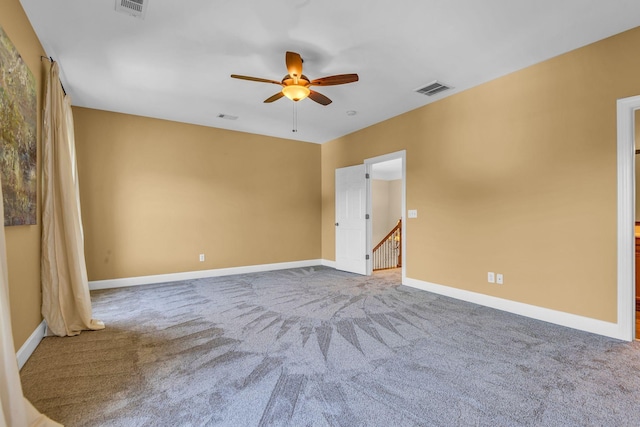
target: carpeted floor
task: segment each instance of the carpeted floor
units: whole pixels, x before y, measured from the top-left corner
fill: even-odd
[[[94,317],[105,321],[107,329],[70,338],[45,338],[21,372],[25,394],[38,409],[67,426],[566,426],[640,426],[640,345],[625,343],[442,297],[399,285],[399,272],[385,272],[367,278],[322,267],[315,267],[93,292]]]

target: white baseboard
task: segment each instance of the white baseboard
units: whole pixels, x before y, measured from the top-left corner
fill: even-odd
[[[336,269],[336,261],[332,260],[321,259],[321,265],[324,266]]]
[[[627,339],[623,329],[617,324],[509,300],[423,281],[417,279],[405,278],[402,284],[437,294],[516,314],[535,319],[575,329],[623,340]],[[96,281],[89,282],[90,290],[108,289],[141,285],[213,277],[270,271],[294,268],[301,268],[321,265],[335,269],[335,261],[323,259],[310,260],[258,265],[216,269],[146,276]],[[18,353],[24,353],[23,360],[20,366],[24,364],[44,335],[45,326],[44,321],[22,347]]]
[[[617,323],[612,323],[563,312],[477,293],[418,280],[406,277],[403,284],[411,287],[492,308],[575,329],[626,341],[626,337]]]
[[[43,320],[36,328],[31,335],[16,353],[19,369],[21,369],[35,350],[45,335],[46,329],[46,322]]]
[[[216,269],[156,275],[94,281],[89,281],[89,290],[109,289],[134,286],[194,279],[232,275],[270,271],[294,268],[300,268],[323,265],[324,260],[316,259],[314,260],[309,260],[267,264]]]

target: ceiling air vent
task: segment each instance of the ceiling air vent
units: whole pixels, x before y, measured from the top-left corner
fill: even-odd
[[[115,0],[115,9],[116,11],[130,15],[143,20],[146,14],[147,4],[149,0]]]
[[[422,88],[416,89],[416,92],[429,96],[432,96],[436,94],[453,88],[450,86],[438,81],[434,81]]]
[[[230,120],[234,120],[238,119],[238,116],[235,116],[221,113],[216,116],[219,118]]]

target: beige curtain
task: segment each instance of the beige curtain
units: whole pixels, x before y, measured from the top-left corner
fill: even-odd
[[[43,297],[42,312],[50,332],[59,336],[71,336],[79,334],[83,330],[96,330],[105,328],[101,321],[93,319],[84,254],[84,245],[81,218],[75,154],[74,128],[69,98],[64,95],[60,82],[58,64],[53,62],[46,77],[43,136],[43,190],[42,237],[42,291]]]
[[[0,427],[23,427],[27,426],[40,427],[49,427],[62,426],[38,412],[23,395],[12,334],[8,295],[8,278],[4,227],[0,225]],[[0,187],[0,219],[4,217],[1,192]]]

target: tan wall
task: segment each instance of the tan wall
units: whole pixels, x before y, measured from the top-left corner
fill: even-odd
[[[389,192],[388,215],[389,224],[388,231],[397,225],[398,220],[402,218],[402,180],[390,180],[389,183]]]
[[[371,179],[371,204],[372,234],[372,245],[376,245],[387,233],[386,231],[389,219],[389,211],[388,207],[389,201],[389,182],[385,180]]]
[[[312,144],[147,118],[73,107],[88,275],[90,280],[98,280],[313,259],[320,259],[320,145]],[[200,252],[206,255],[206,262],[198,262]]]
[[[40,266],[40,188],[38,188],[38,224],[33,226],[17,226],[5,227],[8,264],[10,304],[14,343],[16,350],[20,348],[42,320],[41,312]],[[38,87],[38,183],[40,183],[40,134],[43,70],[39,55],[45,55],[44,51],[31,26],[18,0],[7,0],[0,2],[0,24],[17,49],[22,58],[33,74]]]
[[[401,202],[401,188],[402,180],[386,180],[372,179],[371,183],[372,201],[372,246],[378,244],[396,225],[401,216],[402,211]]]
[[[495,80],[323,145],[322,152],[323,235],[322,254],[325,259],[335,259],[333,216],[334,168],[361,163],[368,158],[403,149],[407,149],[407,208],[419,210],[418,218],[407,220],[407,248],[406,261],[408,277],[611,322],[616,320],[616,99],[640,94],[640,27]],[[499,286],[486,283],[487,271],[504,273],[505,285]]]

